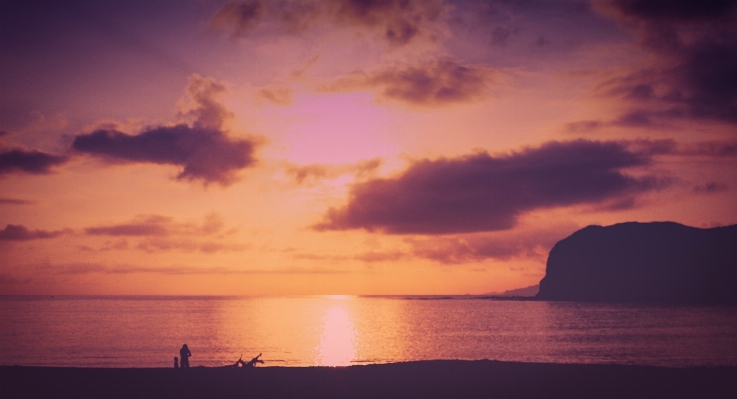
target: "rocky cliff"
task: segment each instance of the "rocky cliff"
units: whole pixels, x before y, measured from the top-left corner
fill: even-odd
[[[558,242],[550,252],[547,263],[546,275],[541,281],[537,299],[583,301],[646,301],[730,303],[737,303],[737,225],[707,229],[694,228],[671,222],[641,223],[630,222],[605,227],[599,226],[589,226]]]

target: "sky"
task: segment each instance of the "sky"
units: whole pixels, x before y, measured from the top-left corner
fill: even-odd
[[[602,0],[463,0],[17,1],[1,0],[0,5],[0,295],[330,295],[489,294],[534,285],[544,276],[547,254],[557,241],[586,226],[629,222],[672,221],[705,229],[737,222],[737,0],[684,1]]]

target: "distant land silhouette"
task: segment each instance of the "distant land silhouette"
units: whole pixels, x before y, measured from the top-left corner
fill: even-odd
[[[538,293],[539,289],[539,285],[538,284],[523,288],[519,288],[505,291],[498,295],[506,297],[534,297]]]
[[[704,229],[691,227],[671,222],[636,223],[630,222],[605,227],[599,226],[589,226],[556,243],[548,257],[546,275],[540,282],[540,289],[535,299],[582,301],[621,301],[634,302],[653,301],[699,303],[737,303],[737,225]]]

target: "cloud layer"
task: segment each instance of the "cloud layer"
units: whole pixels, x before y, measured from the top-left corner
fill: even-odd
[[[175,222],[173,218],[159,215],[140,215],[128,222],[106,225],[84,228],[85,234],[93,236],[105,236],[123,238],[123,240],[111,245],[102,248],[102,250],[117,249],[129,249],[126,238],[140,238],[135,248],[148,252],[152,252],[176,250],[185,252],[198,251],[209,253],[229,251],[239,251],[244,249],[245,245],[225,243],[221,242],[223,236],[224,221],[220,215],[213,213],[206,216],[202,224]],[[93,248],[84,247],[89,250]]]
[[[159,215],[139,215],[131,221],[123,223],[93,227],[86,228],[85,233],[91,235],[122,236],[140,237],[141,236],[157,236],[159,237],[177,235],[184,235],[205,236],[214,234],[219,232],[224,228],[224,223],[220,215],[213,213],[205,217],[202,225],[190,223],[177,223],[170,217]]]
[[[708,1],[690,0],[668,1],[614,0],[607,3],[609,10],[624,23],[636,27],[639,37],[639,45],[657,58],[652,66],[603,83],[602,88],[607,94],[623,98],[630,104],[631,110],[619,118],[620,126],[646,126],[657,120],[689,118],[707,118],[737,124],[737,62],[737,0],[712,0]]]
[[[215,29],[227,31],[235,38],[248,36],[256,29],[263,28],[281,31],[291,34],[300,34],[314,28],[322,27],[326,25],[351,28],[365,32],[370,32],[394,46],[403,46],[422,36],[433,39],[434,27],[442,17],[442,1],[428,0],[387,0],[375,1],[353,0],[283,0],[279,1],[257,0],[230,1],[216,12],[210,21],[210,26]]]
[[[570,142],[551,142],[508,155],[492,156],[487,153],[479,153],[452,159],[424,160],[416,162],[397,178],[376,179],[354,185],[351,189],[347,205],[340,208],[330,208],[323,222],[314,227],[321,230],[363,229],[394,234],[441,234],[504,230],[512,228],[521,214],[537,209],[584,204],[597,204],[629,197],[658,188],[668,183],[654,176],[633,177],[624,173],[625,169],[650,164],[651,156],[647,153],[630,151],[624,143],[577,140]]]

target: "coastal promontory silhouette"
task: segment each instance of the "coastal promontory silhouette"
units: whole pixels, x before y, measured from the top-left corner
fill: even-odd
[[[697,303],[737,303],[737,225],[704,229],[691,227],[671,222],[636,223],[631,222],[608,226],[589,226],[556,243],[549,255],[547,262],[546,275],[541,281],[537,299],[548,300],[593,301],[619,301],[636,302],[651,301]]]

